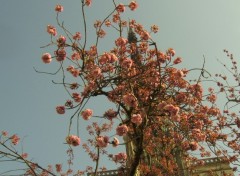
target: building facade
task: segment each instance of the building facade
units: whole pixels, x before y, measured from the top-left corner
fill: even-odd
[[[193,169],[191,173],[190,172],[190,176],[233,176],[234,174],[232,169],[229,164],[225,159],[224,161],[224,157],[217,157],[219,158],[214,158],[202,159],[201,161],[205,162],[204,163],[203,165],[200,165],[196,163],[193,163]]]

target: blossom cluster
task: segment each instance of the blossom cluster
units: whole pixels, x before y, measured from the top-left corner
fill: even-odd
[[[80,138],[78,136],[72,135],[70,135],[66,137],[66,140],[67,144],[74,146],[76,146],[80,145]]]

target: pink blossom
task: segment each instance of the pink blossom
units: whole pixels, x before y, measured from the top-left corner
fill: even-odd
[[[29,156],[28,155],[27,153],[22,153],[21,157],[25,159]]]
[[[119,4],[116,8],[116,9],[119,13],[123,13],[125,10],[125,6],[123,4]]]
[[[181,118],[179,115],[172,115],[171,118],[173,121],[180,122]]]
[[[200,141],[205,141],[206,137],[206,135],[205,135],[202,133],[201,133],[200,129],[193,129],[192,132],[193,137],[197,140]]]
[[[132,29],[135,25],[136,27],[136,20],[133,19],[129,21],[129,25]]]
[[[109,53],[104,53],[99,59],[99,63],[102,65],[107,64],[105,63],[109,63],[108,62],[110,58],[110,57]]]
[[[102,75],[102,73],[101,69],[97,66],[96,66],[91,70],[91,74],[95,79],[101,77]]]
[[[135,125],[140,125],[142,122],[142,118],[140,114],[133,114],[131,118],[131,122],[137,124]]]
[[[74,36],[73,37],[74,40],[80,40],[81,38],[81,33],[80,32],[76,32]]]
[[[20,139],[15,133],[12,137],[11,135],[11,139],[10,137],[12,143],[15,145],[17,145],[19,143]]]
[[[166,62],[166,55],[162,52],[157,52],[157,59],[162,63]]]
[[[58,12],[62,12],[64,8],[63,7],[63,6],[58,4],[57,6],[56,4],[55,11]]]
[[[89,51],[88,54],[93,57],[97,55],[97,48],[94,44],[93,46],[91,46]]]
[[[79,53],[78,52],[74,52],[71,56],[71,59],[74,60],[79,60],[81,57]]]
[[[115,40],[115,42],[116,46],[121,47],[125,46],[128,42],[128,40],[122,37],[119,37],[119,38]]]
[[[217,98],[218,97],[214,94],[212,94],[207,97],[207,98],[209,102],[214,103],[216,102]]]
[[[60,114],[64,114],[65,112],[65,107],[63,106],[57,106],[56,109],[57,113]]]
[[[42,61],[47,64],[48,62],[49,64],[52,60],[51,55],[48,53],[46,53],[42,55]]]
[[[141,42],[138,48],[139,48],[139,50],[143,53],[147,52],[148,48],[148,43],[144,42]],[[133,52],[135,50],[136,52],[136,48],[133,48]]]
[[[208,90],[211,94],[212,93],[214,92],[214,88],[210,87],[209,86]]]
[[[120,136],[122,136],[126,135],[128,131],[128,127],[124,124],[119,126],[116,128],[116,134]]]
[[[111,25],[111,21],[109,19],[105,21],[105,25],[108,27],[112,26]]]
[[[55,165],[56,169],[56,173],[57,171],[58,173],[62,171],[62,164],[57,164]]]
[[[63,46],[64,45],[66,41],[66,37],[61,35],[60,35],[58,39],[57,40],[58,44],[61,46]]]
[[[116,14],[114,14],[113,17],[113,22],[116,23],[120,21],[120,14],[118,13]]]
[[[73,108],[73,102],[71,100],[67,100],[65,104],[66,108],[67,107]]]
[[[101,148],[107,147],[107,146],[109,142],[109,137],[107,136],[98,136],[96,139],[97,146]]]
[[[158,104],[158,108],[161,110],[165,108],[164,107],[168,104],[166,102],[162,102]]]
[[[88,6],[91,6],[92,2],[92,0],[85,0],[85,4]]]
[[[51,25],[48,25],[47,28],[47,32],[52,35],[55,36],[57,35],[57,32],[55,27]]]
[[[123,101],[127,106],[132,107],[136,107],[137,105],[137,100],[135,96],[131,94],[127,93],[129,94],[124,95],[123,97]]]
[[[140,32],[144,31],[143,25],[139,24],[135,24],[134,27],[134,28],[137,33],[142,33]]]
[[[144,40],[149,40],[150,38],[150,34],[146,31],[145,30],[141,32],[140,35],[141,39]]]
[[[186,141],[186,140],[181,143],[183,144],[181,144],[183,149],[185,150],[189,150],[190,148],[189,141]]]
[[[79,86],[77,82],[73,82],[75,83],[70,84],[70,87],[73,91],[73,89],[77,89]]]
[[[121,66],[128,69],[132,67],[133,62],[132,59],[128,58],[126,58],[122,61],[121,65],[123,65]]]
[[[138,5],[136,2],[137,1],[134,1],[130,2],[130,3],[128,7],[133,11],[137,9]]]
[[[101,29],[97,32],[97,36],[101,38],[103,38],[106,34],[106,32],[102,29]]]
[[[96,28],[99,28],[102,24],[103,23],[99,20],[96,20],[94,24],[95,29]]]
[[[169,48],[167,52],[168,54],[169,52],[170,56],[174,56],[175,54],[175,50],[173,48]]]
[[[170,105],[166,105],[164,108],[164,110],[167,110],[172,116],[176,116],[177,115],[179,111],[179,107],[175,106],[174,107],[171,103]]]
[[[118,58],[115,54],[111,53],[110,52],[110,56],[111,56],[109,61],[110,63],[114,63],[114,62],[118,61]]]
[[[178,64],[182,62],[182,58],[181,57],[177,57],[173,62],[174,64]]]
[[[80,70],[74,69],[71,71],[71,73],[73,76],[74,77],[78,77],[80,74],[81,73]]]
[[[112,143],[113,147],[117,147],[119,144],[119,140],[115,137],[114,136]]]
[[[113,156],[113,161],[115,161],[117,163],[122,163],[126,162],[127,158],[127,157],[126,153],[119,153]]]
[[[56,56],[56,60],[60,62],[64,60],[65,60],[66,56],[66,52],[65,49],[60,49],[55,52],[55,53],[57,57]]]
[[[81,102],[82,98],[81,98],[80,94],[76,93],[72,93],[72,96],[75,102]]]
[[[2,135],[6,137],[7,135],[8,137],[8,132],[6,131],[2,131]]]
[[[118,113],[112,109],[110,109],[104,113],[104,117],[105,117],[110,120],[113,120],[111,119],[116,118]]]
[[[67,144],[74,146],[76,146],[80,145],[80,138],[78,136],[72,135],[68,135],[70,136],[66,137],[66,140]]]
[[[66,175],[69,175],[73,173],[73,170],[72,169],[68,169]]]
[[[83,92],[82,91],[82,96],[88,96],[90,92],[92,92],[96,87],[96,83],[93,81],[91,81],[87,84],[89,85],[86,85]]]
[[[66,70],[70,72],[74,77],[78,77],[80,74],[80,70],[76,69],[72,66],[68,66]]]
[[[236,117],[235,122],[238,128],[240,128],[240,119],[238,117],[237,119]]]
[[[67,67],[66,70],[70,72],[71,72],[75,69],[74,66],[71,65]]]
[[[121,20],[121,26],[123,27],[127,27],[127,23],[128,25],[127,21],[123,20],[122,22]]]
[[[116,55],[112,53],[106,53],[106,52],[100,57],[99,62],[102,66],[103,65],[109,63],[113,63],[117,61],[118,59]]]
[[[189,145],[190,149],[193,151],[197,150],[198,146],[198,143],[194,141],[192,142],[190,142]]]
[[[84,120],[89,120],[93,114],[92,110],[91,109],[87,109],[83,111],[82,112],[81,114]]]
[[[151,26],[151,31],[155,33],[157,33],[159,31],[159,27],[155,25]]]
[[[188,73],[190,71],[186,69],[181,69],[181,70],[183,73],[185,77]]]
[[[176,73],[175,71],[174,75],[176,78],[180,78],[185,76],[183,72],[180,70],[176,70]]]

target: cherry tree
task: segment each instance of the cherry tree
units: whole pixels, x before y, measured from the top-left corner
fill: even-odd
[[[39,73],[55,75],[61,75],[62,82],[53,82],[58,85],[63,86],[69,98],[64,102],[60,102],[56,107],[56,112],[63,117],[67,111],[72,112],[65,141],[69,146],[69,168],[64,172],[60,163],[45,169],[35,162],[27,159],[27,154],[18,152],[15,148],[20,139],[17,135],[9,135],[3,130],[0,140],[1,149],[0,153],[2,158],[8,158],[12,161],[19,161],[28,167],[22,171],[26,175],[83,175],[90,172],[94,175],[107,169],[101,167],[101,157],[106,156],[112,162],[116,163],[116,167],[122,175],[128,175],[132,176],[137,174],[146,175],[184,175],[193,171],[192,163],[204,165],[202,158],[213,157],[223,157],[225,161],[231,163],[234,171],[239,165],[239,136],[240,119],[235,107],[239,104],[239,76],[236,62],[232,54],[225,50],[232,63],[232,68],[226,67],[234,78],[234,82],[229,83],[225,75],[219,74],[212,76],[205,69],[205,64],[199,69],[192,69],[181,68],[182,58],[177,56],[174,49],[170,48],[166,51],[161,50],[151,36],[159,30],[158,25],[152,25],[149,29],[145,29],[143,25],[134,20],[124,16],[125,10],[135,11],[138,7],[137,2],[119,3],[114,0],[108,2],[114,4],[111,13],[101,20],[97,20],[94,24],[96,40],[93,44],[88,41],[88,30],[85,9],[91,10],[92,0],[81,0],[84,31],[71,32],[59,18],[65,7],[56,4],[57,26],[47,25],[47,32],[50,37],[50,42],[44,46],[44,50],[51,46],[55,46],[55,51],[44,53],[41,58],[44,64],[50,64],[54,62],[60,66],[56,72],[43,72],[35,70]],[[71,157],[78,146],[85,151],[93,161],[85,170],[72,171],[71,166],[73,161]],[[95,110],[88,107],[89,100],[101,96],[107,97],[107,103],[112,104],[114,108],[108,109],[102,114],[95,114]],[[110,50],[101,51],[99,44],[107,34],[109,30],[115,31],[115,39]],[[119,147],[119,145],[125,145],[127,149],[119,153],[109,153],[109,147]],[[226,96],[226,104],[222,109],[217,105],[217,98],[222,95]],[[79,128],[85,128],[90,137],[87,141],[82,141]],[[94,119],[96,121],[84,127],[79,121],[88,121]],[[188,75],[194,72],[195,80],[189,80]],[[217,85],[208,88],[208,82]]]

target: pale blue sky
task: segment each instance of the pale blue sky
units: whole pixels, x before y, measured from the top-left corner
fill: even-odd
[[[40,46],[46,45],[49,40],[49,36],[45,31],[48,24],[56,25],[54,8],[56,4],[62,4],[65,8],[60,17],[64,20],[67,27],[73,32],[81,30],[82,26],[80,16],[80,0],[73,0],[69,1],[59,0],[43,0],[39,1],[27,0],[2,0],[0,3],[0,78],[1,82],[0,93],[0,130],[6,130],[10,132],[19,134],[21,137],[26,136],[24,140],[24,150],[29,152],[31,158],[43,165],[66,162],[66,156],[65,152],[67,148],[63,143],[67,133],[69,114],[65,116],[60,116],[55,113],[55,106],[63,103],[67,96],[62,88],[52,84],[51,81],[54,77],[35,73],[33,67],[43,71],[50,71],[54,68],[54,64],[49,66],[41,63],[41,54],[53,50],[49,49],[40,49]],[[148,29],[153,24],[159,25],[160,29],[159,34],[153,36],[158,45],[161,50],[165,50],[170,47],[174,48],[178,56],[181,56],[184,60],[183,67],[189,68],[194,67],[201,67],[204,54],[206,57],[207,67],[212,73],[221,72],[224,70],[216,60],[217,57],[223,61],[226,58],[222,50],[226,48],[233,52],[237,58],[240,54],[239,46],[240,46],[240,0],[168,0],[138,0],[139,8],[135,13],[129,12],[129,18],[135,18]],[[93,0],[92,8],[86,10],[89,27],[95,19],[103,19],[107,13],[111,11],[112,5],[109,0]],[[77,168],[83,169],[88,161],[83,149],[77,148],[75,152],[77,160]],[[97,101],[91,102],[89,107],[95,107],[97,112],[101,112],[107,109],[108,105],[103,104],[99,98]],[[110,40],[101,43],[101,48],[103,52],[111,47]],[[81,131],[83,136],[81,136],[83,143],[85,139],[84,127]],[[124,3],[130,1],[124,0],[116,1]],[[106,166],[114,167],[115,165],[106,164]],[[89,39],[94,42],[94,37]]]

